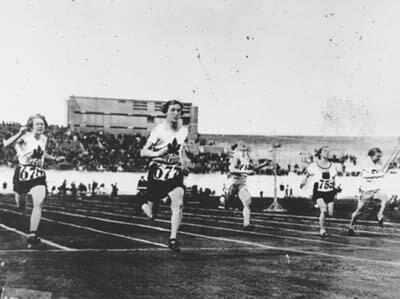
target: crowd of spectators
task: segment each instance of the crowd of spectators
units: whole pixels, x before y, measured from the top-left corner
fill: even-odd
[[[142,172],[146,171],[149,161],[147,158],[140,157],[140,150],[144,145],[146,138],[139,134],[112,134],[101,131],[89,132],[77,132],[71,133],[67,128],[58,126],[49,126],[46,135],[48,139],[47,148],[47,152],[52,155],[59,156],[65,156],[65,161],[59,164],[47,162],[49,168],[81,170],[96,171]],[[228,154],[205,153],[197,152],[198,153],[189,155],[192,162],[191,169],[193,173],[209,173],[217,171],[223,173],[227,172],[228,168],[229,158]],[[17,163],[15,152],[14,148],[10,147],[0,151],[0,165],[7,165],[12,166]],[[18,123],[3,123],[0,126],[0,139],[4,140],[17,133],[20,127]]]
[[[101,131],[81,133],[83,132],[71,133],[67,128],[56,126],[49,126],[46,135],[48,137],[47,152],[52,155],[61,156],[65,156],[65,162],[59,164],[51,163],[47,163],[50,168],[67,169],[98,171],[123,171],[136,172],[145,171],[149,160],[140,157],[140,150],[146,141],[144,137],[139,134],[134,135],[124,134],[119,134],[115,135]],[[16,163],[15,150],[11,147],[0,152],[0,164],[11,166]],[[7,138],[18,132],[20,125],[15,123],[7,124],[4,123],[0,125],[0,133],[1,139]]]
[[[62,163],[46,162],[47,167],[64,170],[74,170],[132,172],[142,172],[146,171],[149,159],[140,157],[140,150],[146,141],[146,137],[139,134],[113,134],[102,131],[86,132],[71,132],[68,128],[57,126],[49,126],[46,133],[48,138],[47,151],[49,154],[57,156],[65,156],[66,160]],[[191,161],[191,173],[208,173],[219,172],[223,174],[228,172],[230,154],[223,152],[218,153],[199,151],[189,152],[189,157]],[[349,155],[345,155],[340,157],[333,156],[334,162],[342,166],[343,172],[349,175],[357,175],[356,169],[357,157]],[[304,175],[305,167],[304,162],[299,164],[289,165],[285,168],[278,164],[276,166],[278,176],[291,174]],[[0,165],[14,166],[17,162],[14,148],[10,147],[0,151]],[[3,123],[0,123],[0,139],[5,139],[17,133],[20,127],[18,123]],[[257,174],[266,175],[273,175],[274,171],[272,166],[257,170]],[[200,139],[194,142],[199,148],[206,142]],[[309,155],[310,163],[313,159],[313,155]]]

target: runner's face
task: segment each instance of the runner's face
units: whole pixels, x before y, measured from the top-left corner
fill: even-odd
[[[246,157],[248,154],[248,148],[244,145],[240,145],[238,149],[238,150],[240,153],[242,157]]]
[[[329,148],[323,148],[321,152],[321,157],[326,160],[330,159],[331,155]]]
[[[178,104],[172,104],[174,105],[170,105],[167,112],[167,120],[171,121],[172,122],[178,122],[181,116],[182,110],[180,105]]]
[[[34,118],[33,121],[32,132],[36,134],[41,134],[43,133],[45,129],[45,125],[43,120],[40,118]]]
[[[377,153],[372,157],[372,161],[375,163],[376,163],[380,161],[381,161],[382,157],[382,153]]]

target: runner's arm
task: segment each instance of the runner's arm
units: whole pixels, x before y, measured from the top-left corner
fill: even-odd
[[[11,146],[17,142],[27,131],[28,130],[26,126],[22,126],[19,131],[18,133],[11,137],[6,140],[3,141],[3,144],[4,148]]]
[[[189,168],[192,166],[192,162],[190,159],[188,155],[187,141],[184,141],[186,142],[182,145],[182,149],[180,152],[181,167],[184,174],[184,175],[188,175],[190,171],[189,172]]]
[[[305,187],[307,184],[309,179],[312,175],[312,173],[311,175],[308,171],[305,177],[304,177],[300,185],[300,187],[301,189]]]
[[[229,171],[230,173],[235,175],[236,174],[252,174],[255,172],[252,170],[242,170],[238,168],[237,167],[239,161],[238,157],[234,156],[233,158],[232,156],[231,162],[229,167]]]
[[[269,160],[269,159],[259,164],[253,164],[251,165],[253,170],[253,171],[257,171],[262,168],[271,164],[272,162],[272,160]]]
[[[163,156],[167,152],[167,148],[162,149],[158,151],[155,151],[150,148],[152,148],[154,144],[151,140],[150,137],[140,152],[141,157],[147,157],[151,158]]]
[[[53,161],[60,162],[66,159],[65,158],[64,156],[53,156],[47,153],[45,153],[45,159],[51,160]]]

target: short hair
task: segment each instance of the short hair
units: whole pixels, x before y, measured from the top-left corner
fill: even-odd
[[[380,148],[376,147],[372,148],[368,151],[368,156],[371,157],[376,156],[374,155],[378,153],[382,154],[382,152]]]
[[[164,104],[162,107],[162,111],[163,113],[167,113],[170,106],[173,105],[179,105],[182,111],[183,109],[183,105],[180,101],[176,100],[170,100],[165,103]]]
[[[46,120],[45,116],[44,116],[40,114],[37,114],[29,117],[27,122],[26,125],[30,131],[31,130],[33,129],[33,120],[37,118],[41,119],[44,123],[46,129],[48,126],[48,124]]]
[[[321,158],[322,150],[325,148],[330,148],[327,146],[321,146],[319,149],[315,150],[315,154],[314,156],[320,159]]]

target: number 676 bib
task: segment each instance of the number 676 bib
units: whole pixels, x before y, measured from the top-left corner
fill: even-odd
[[[19,174],[18,176],[20,181],[30,181],[39,178],[43,177],[45,174],[44,170],[38,167],[30,166],[22,166],[19,170]]]

